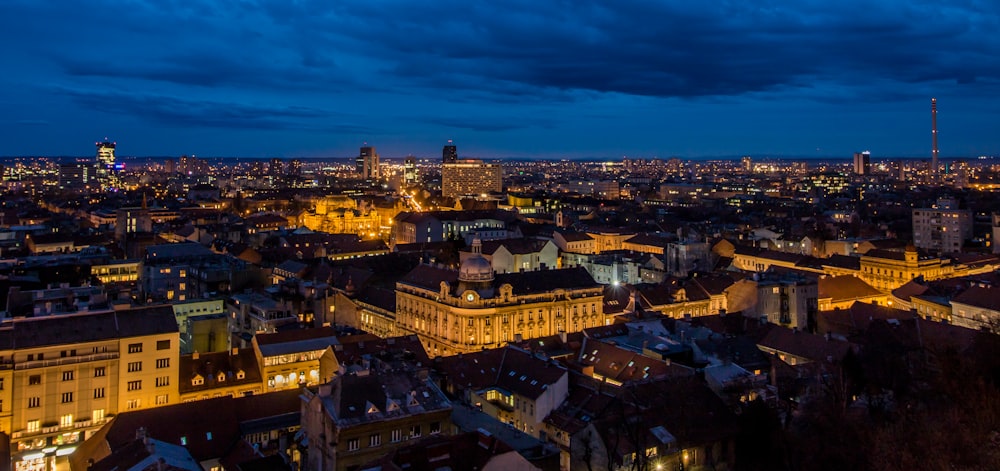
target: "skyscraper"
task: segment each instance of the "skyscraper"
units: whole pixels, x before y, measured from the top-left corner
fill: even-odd
[[[365,179],[371,180],[380,178],[379,167],[379,156],[374,146],[364,146],[360,148],[359,156],[356,159],[356,171]]]
[[[100,142],[96,142],[97,178],[101,186],[106,188],[115,185],[115,166],[116,160],[115,155],[116,143],[106,139]]]
[[[855,152],[853,158],[853,170],[856,175],[870,175],[870,151],[865,151],[863,152]]]
[[[454,145],[452,140],[448,140],[448,144],[443,147],[442,156],[442,163],[453,163],[458,160],[457,147],[458,146]]]

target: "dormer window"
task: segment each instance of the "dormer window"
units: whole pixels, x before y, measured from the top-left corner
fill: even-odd
[[[226,378],[226,377],[225,373],[221,372],[219,372],[217,376],[217,382],[224,382]]]
[[[408,407],[415,407],[420,405],[419,401],[417,400],[416,393],[415,391],[411,391],[410,397],[408,403]]]
[[[386,405],[386,411],[388,412],[392,412],[397,411],[401,408],[400,407],[399,403],[394,400],[390,399],[387,398]]]
[[[380,411],[374,404],[369,401],[366,401],[366,414],[376,414],[380,412]]]
[[[245,378],[245,372],[242,370],[240,370],[236,372],[236,378],[237,380],[241,380]]]
[[[195,386],[200,386],[204,384],[204,379],[201,375],[196,375],[192,380],[192,385]]]

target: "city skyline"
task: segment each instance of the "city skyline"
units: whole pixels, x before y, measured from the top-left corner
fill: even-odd
[[[45,3],[13,1],[0,6],[4,54],[16,67],[0,78],[4,143],[0,155],[89,155],[91,142],[106,136],[121,143],[121,156],[347,157],[367,142],[389,157],[432,156],[451,138],[463,156],[491,159],[703,158],[752,155],[850,159],[853,152],[869,149],[874,157],[931,158],[930,98],[938,98],[941,158],[1000,154],[1000,138],[993,129],[1000,98],[1000,41],[988,33],[1000,25],[1000,9],[993,4],[969,6],[961,2],[889,2],[827,5],[713,6],[619,2],[564,6],[518,2],[406,4],[384,3],[190,3],[181,8],[151,3]]]

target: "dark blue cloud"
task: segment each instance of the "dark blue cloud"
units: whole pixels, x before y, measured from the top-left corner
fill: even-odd
[[[126,128],[121,117],[182,129],[267,129],[316,135],[288,134],[288,151],[318,152],[323,134],[336,134],[331,147],[374,136],[393,135],[398,154],[421,151],[404,146],[438,142],[463,129],[497,155],[523,154],[547,145],[547,152],[590,153],[699,153],[695,135],[707,139],[704,152],[797,152],[818,147],[844,152],[857,147],[884,147],[888,153],[923,152],[926,103],[931,95],[941,97],[942,118],[967,120],[955,129],[956,153],[987,150],[1000,154],[1000,137],[973,134],[974,123],[994,116],[1000,97],[1000,3],[968,0],[751,2],[508,0],[477,2],[450,0],[429,2],[344,0],[176,1],[57,1],[9,0],[0,4],[0,52],[17,66],[0,79],[0,86],[16,113],[0,111],[0,121],[46,121],[57,127],[84,120],[95,111],[110,116],[100,124]],[[208,148],[230,154],[257,143],[220,132]],[[870,129],[890,120],[914,130],[873,144]],[[806,127],[793,137],[780,128],[796,128],[817,116],[838,131]],[[733,115],[767,115],[783,109],[772,126],[736,119]],[[94,130],[98,134],[130,134],[130,129]],[[707,128],[673,133],[698,122]],[[848,118],[847,109],[870,116]],[[172,149],[147,149],[147,153],[171,153]]]

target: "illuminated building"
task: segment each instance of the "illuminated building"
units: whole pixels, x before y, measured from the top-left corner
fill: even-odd
[[[278,158],[271,158],[269,166],[269,174],[274,177],[280,176],[284,174],[285,167],[282,159]]]
[[[233,349],[224,351],[207,353],[196,351],[189,355],[184,355],[179,358],[180,374],[178,385],[180,401],[187,402],[223,396],[240,397],[261,394],[264,390],[259,367],[254,349]]]
[[[491,164],[485,163],[481,160],[465,159],[449,163],[442,164],[442,196],[454,198],[469,195],[478,196],[489,192],[502,192],[502,168],[500,164]]]
[[[178,403],[178,331],[171,308],[163,306],[110,312],[17,319],[3,324],[0,334],[4,339],[5,358],[11,359],[0,372],[4,385],[0,395],[5,400],[0,417],[0,429],[11,437],[12,461],[16,470],[64,469],[66,456],[112,417],[122,412]]]
[[[299,329],[273,333],[259,333],[253,337],[252,344],[261,370],[260,375],[264,383],[264,392],[270,392],[286,389],[297,389],[302,386],[312,386],[320,383],[320,360],[328,350],[339,344],[334,329],[330,327],[309,329]]]
[[[97,265],[91,265],[90,270],[90,274],[94,276],[104,284],[117,283],[132,283],[139,279],[139,260],[114,260],[105,264]]]
[[[870,151],[865,151],[863,152],[855,152],[853,158],[853,170],[856,175],[869,175],[871,171],[870,168]]]
[[[452,140],[448,140],[447,145],[443,146],[442,155],[442,163],[453,163],[458,160],[457,147],[452,142]]]
[[[406,156],[404,163],[404,167],[403,180],[404,184],[409,185],[416,184],[418,180],[418,172],[417,168],[416,159],[414,156]]]
[[[861,258],[859,275],[866,283],[883,292],[888,292],[899,287],[915,278],[920,277],[927,281],[931,281],[952,276],[955,270],[949,259],[939,258],[918,253],[916,246],[908,245],[903,252],[883,249],[873,249],[866,252]]]
[[[301,160],[297,159],[293,159],[288,162],[286,173],[291,176],[297,176],[301,175],[302,168],[302,164]]]
[[[391,206],[378,206],[366,201],[359,202],[352,198],[340,195],[324,196],[316,201],[314,210],[304,213],[301,217],[302,225],[311,230],[330,233],[347,234],[354,234],[367,239],[386,234],[389,230],[388,223],[403,209],[402,202],[398,200],[394,201]]]
[[[517,338],[528,339],[566,332],[577,332],[585,328],[610,324],[613,318],[603,313],[603,288],[581,267],[566,269],[511,273],[495,275],[490,262],[480,255],[481,244],[474,240],[473,255],[462,262],[459,271],[421,264],[396,284],[396,304],[395,321],[398,334],[418,334],[429,355],[448,355],[501,346]]]
[[[374,146],[364,146],[360,148],[360,152],[356,160],[356,172],[362,176],[365,180],[374,180],[380,178],[379,161],[379,156]]]
[[[912,217],[914,245],[919,248],[946,253],[958,253],[967,239],[971,238],[973,225],[972,211],[959,209],[957,201],[950,198],[940,198],[932,208],[920,208],[912,210]]]
[[[511,238],[513,233],[507,229],[508,223],[517,218],[514,214],[506,211],[498,210],[493,211],[485,210],[458,211],[400,212],[393,220],[393,240],[396,245],[429,242],[439,242],[455,238],[464,238],[471,234],[493,233],[494,239]]]
[[[59,165],[58,174],[59,189],[66,191],[89,191],[95,189],[99,186],[98,171],[94,164],[82,162],[74,162]]]
[[[97,177],[102,187],[112,187],[117,186],[116,170],[117,170],[115,153],[116,143],[107,140],[95,143],[96,147]]]

